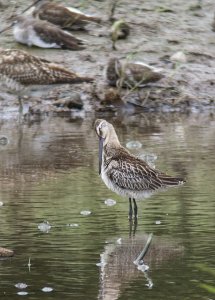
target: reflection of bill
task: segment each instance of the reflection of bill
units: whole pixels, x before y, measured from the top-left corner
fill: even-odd
[[[124,290],[129,287],[129,282],[132,282],[136,279],[144,276],[145,280],[145,285],[149,288],[153,288],[153,282],[147,271],[148,269],[153,270],[157,269],[164,263],[183,255],[184,249],[179,243],[168,239],[154,236],[145,234],[139,235],[128,238],[121,238],[116,241],[106,245],[104,251],[101,255],[100,263],[98,265],[100,268],[100,286],[98,299],[105,300],[113,300],[118,299]]]

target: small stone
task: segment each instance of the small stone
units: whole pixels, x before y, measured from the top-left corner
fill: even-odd
[[[187,58],[183,51],[179,51],[175,53],[170,57],[170,60],[176,62],[185,63],[187,62]]]
[[[19,283],[15,284],[15,287],[19,289],[24,289],[28,287],[29,286],[25,283]]]
[[[131,141],[127,143],[126,146],[128,149],[140,149],[142,147],[142,143],[141,143],[138,141]]]
[[[101,263],[96,263],[96,266],[101,267],[102,267],[102,263],[100,262]]]
[[[117,240],[117,244],[121,245],[122,243],[122,238],[118,238]]]
[[[68,227],[79,227],[79,224],[73,223],[75,224],[67,224]]]
[[[50,231],[51,227],[51,226],[48,221],[45,221],[43,222],[38,225],[38,229],[42,232],[47,233]]]
[[[90,215],[91,213],[91,211],[85,210],[83,211],[81,211],[80,214],[86,216]]]
[[[1,137],[0,138],[0,145],[4,146],[8,144],[8,138],[4,136],[3,136]]]
[[[159,221],[158,219],[155,223],[156,225],[160,225],[161,223],[160,219]]]
[[[74,93],[69,96],[71,97],[66,97],[55,101],[54,103],[53,101],[53,105],[57,107],[65,107],[71,109],[82,109],[83,107],[83,102],[79,93],[74,92]]]
[[[12,250],[1,247],[0,248],[0,257],[12,257],[14,255],[14,251]]]
[[[42,290],[44,292],[52,292],[53,290],[53,288],[49,287],[43,287]]]
[[[116,201],[112,199],[107,199],[103,202],[108,206],[114,206],[116,203]]]
[[[4,204],[1,200],[0,203],[0,207],[4,205]]]
[[[19,295],[22,296],[28,295],[28,292],[24,291],[20,291],[16,293]]]

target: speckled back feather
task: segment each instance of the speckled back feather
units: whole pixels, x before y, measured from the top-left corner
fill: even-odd
[[[120,195],[135,199],[142,199],[157,191],[165,189],[172,186],[177,186],[186,182],[181,178],[173,177],[151,167],[143,160],[129,153],[129,151],[122,147],[119,141],[113,125],[102,119],[98,119],[95,123],[96,132],[100,140],[100,150],[102,146],[102,158],[99,156],[102,161],[100,173],[105,184],[113,191]]]
[[[70,10],[62,5],[54,3],[48,2],[46,2],[41,5],[35,8],[35,9],[32,16],[37,17],[42,20],[46,20],[63,28],[72,29],[73,29],[74,25],[76,25],[83,26],[90,22],[100,23],[101,19],[96,17],[90,16],[76,12],[74,12]]]
[[[140,192],[142,191],[153,192],[159,189],[164,189],[170,186],[176,186],[185,182],[182,178],[172,177],[163,173],[158,170],[152,168],[144,161],[130,154],[127,150],[122,147],[119,148],[115,151],[111,150],[112,153],[110,157],[109,148],[107,144],[104,148],[104,167],[107,171],[107,175],[119,188],[124,189],[128,189],[132,191]]]
[[[30,33],[30,29],[28,33],[28,28],[34,30],[36,34],[40,39],[46,43],[51,44],[56,44],[61,48],[63,48],[73,50],[81,50],[85,49],[85,47],[79,45],[83,45],[84,42],[76,37],[70,33],[63,30],[57,26],[47,21],[36,19],[29,17],[20,16],[18,17],[17,18],[18,22],[14,25],[25,30],[25,34],[32,34]],[[29,39],[31,38],[30,36]]]
[[[5,50],[0,49],[0,75],[19,83],[24,85],[39,84],[44,85],[48,84],[67,83],[73,83],[88,82],[92,81],[92,78],[86,77],[81,77],[76,74],[61,67],[44,59],[31,55],[24,51],[11,49]]]

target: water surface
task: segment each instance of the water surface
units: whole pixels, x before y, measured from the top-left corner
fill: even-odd
[[[47,118],[43,120],[22,125],[10,120],[1,120],[0,137],[7,137],[7,142],[0,145],[0,200],[4,205],[0,207],[1,246],[14,249],[15,257],[0,261],[0,299],[16,299],[23,297],[30,299],[179,299],[213,299],[214,295],[207,286],[214,287],[214,261],[215,257],[214,236],[214,217],[215,207],[214,202],[215,124],[213,116],[201,114],[193,114],[188,116],[166,115],[140,115],[122,119],[112,118],[123,146],[130,141],[140,141],[142,148],[130,150],[139,155],[145,153],[157,155],[156,167],[171,174],[185,177],[187,182],[184,186],[159,193],[144,201],[138,201],[139,215],[136,233],[130,226],[127,218],[128,208],[128,200],[114,194],[106,188],[98,175],[98,141],[93,129],[94,118],[87,116],[85,120],[73,121],[66,118]],[[145,244],[149,233],[153,233],[152,245],[145,259],[145,263],[150,267],[146,274],[139,269],[132,263]],[[29,293],[25,296],[17,295],[21,290],[14,286],[18,283],[25,283],[29,286],[24,291]],[[52,228],[47,232],[43,232],[38,229],[38,225],[47,220]],[[107,206],[104,201],[109,198],[116,201],[115,205]],[[41,290],[45,287],[51,287],[54,291],[46,292]],[[89,215],[82,215],[81,211],[91,211]]]

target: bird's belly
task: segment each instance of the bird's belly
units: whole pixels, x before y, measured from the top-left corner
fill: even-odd
[[[101,177],[107,187],[114,192],[121,196],[130,198],[141,199],[147,198],[151,196],[153,192],[149,191],[142,191],[132,190],[128,188],[122,188],[119,186],[112,180],[110,178],[105,171],[102,171],[101,173]]]
[[[9,92],[7,91],[14,91],[14,92],[23,90],[24,88],[25,87],[21,85],[18,81],[13,79],[11,75],[11,77],[6,75],[0,75],[0,86],[1,90]]]
[[[44,41],[46,40],[41,39],[41,37],[37,35],[37,33],[33,30],[32,29],[30,40],[29,38],[31,45],[34,45],[38,47],[45,48],[62,48],[56,43],[51,43]]]
[[[29,34],[28,29],[24,29],[20,28],[17,26],[15,26],[13,30],[13,34],[16,41],[23,44],[27,44],[28,46],[29,42]]]
[[[32,27],[24,29],[22,29],[18,27],[14,27],[14,31],[13,31],[16,42],[17,41],[20,43],[25,44],[29,46],[33,46],[32,45],[43,48],[61,48],[60,46],[55,43],[49,43],[41,39],[37,34]]]

